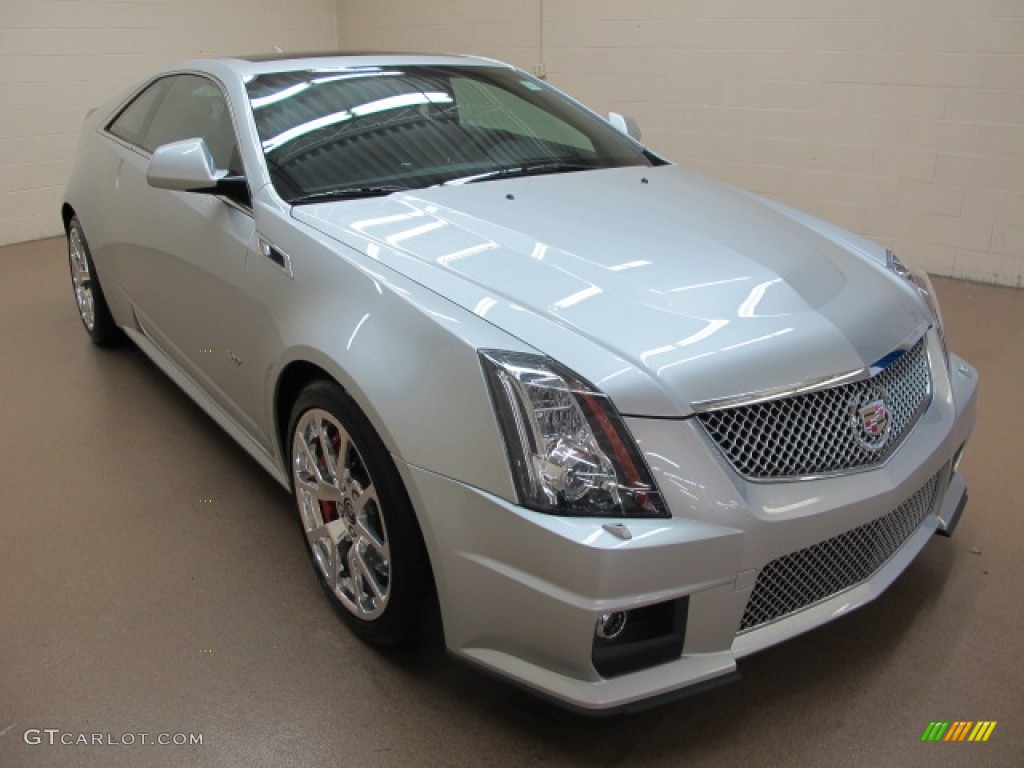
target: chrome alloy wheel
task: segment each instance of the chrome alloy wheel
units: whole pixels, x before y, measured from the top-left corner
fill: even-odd
[[[391,555],[387,531],[376,489],[357,446],[339,421],[326,410],[312,409],[302,414],[295,426],[292,450],[292,474],[300,516],[314,559],[331,591],[345,608],[360,620],[372,620],[381,615],[387,607],[391,591]]]
[[[76,301],[81,319],[90,332],[94,331],[96,319],[92,277],[81,233],[78,227],[71,227],[69,234],[69,257],[71,274]]]

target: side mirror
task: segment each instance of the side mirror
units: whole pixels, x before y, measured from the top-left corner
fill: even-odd
[[[227,172],[217,170],[204,138],[192,138],[163,145],[157,148],[153,154],[147,170],[147,180],[149,185],[157,188],[181,191],[209,191],[216,186],[219,180],[227,176]]]
[[[615,112],[610,112],[608,116],[608,120],[610,124],[622,133],[639,142],[642,137],[642,132],[637,122],[634,118]]]
[[[154,151],[147,170],[147,181],[151,187],[180,191],[199,192],[226,196],[246,206],[252,206],[247,182],[245,176],[230,176],[227,171],[217,169],[204,139],[193,138],[162,145]]]

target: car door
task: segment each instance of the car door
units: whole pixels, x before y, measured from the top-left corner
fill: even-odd
[[[159,189],[149,186],[146,175],[151,153],[160,145],[196,136],[204,139],[218,168],[244,176],[231,111],[221,86],[213,79],[192,73],[165,77],[150,87],[163,89],[133,136],[119,135],[123,142],[133,138],[132,151],[125,152],[116,176],[116,241],[118,270],[142,332],[175,364],[251,435],[258,436],[244,368],[246,328],[254,309],[242,288],[247,258],[257,245],[253,214],[246,201],[210,194]],[[118,130],[129,109],[111,123],[110,131],[118,136]]]

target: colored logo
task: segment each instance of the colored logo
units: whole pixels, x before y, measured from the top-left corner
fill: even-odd
[[[997,723],[996,721],[934,721],[929,723],[921,737],[921,742],[936,742],[940,741],[955,742],[961,742],[965,741],[978,742],[988,741]]]
[[[850,407],[852,412],[851,427],[860,446],[866,450],[876,452],[883,449],[888,441],[892,421],[885,391],[879,387],[873,387],[851,398]]]

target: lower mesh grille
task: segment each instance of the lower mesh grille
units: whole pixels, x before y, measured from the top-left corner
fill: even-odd
[[[747,631],[776,620],[826,599],[869,578],[893,555],[929,514],[934,503],[941,473],[934,476],[916,493],[892,512],[860,527],[794,553],[773,560],[760,571],[738,632]]]

